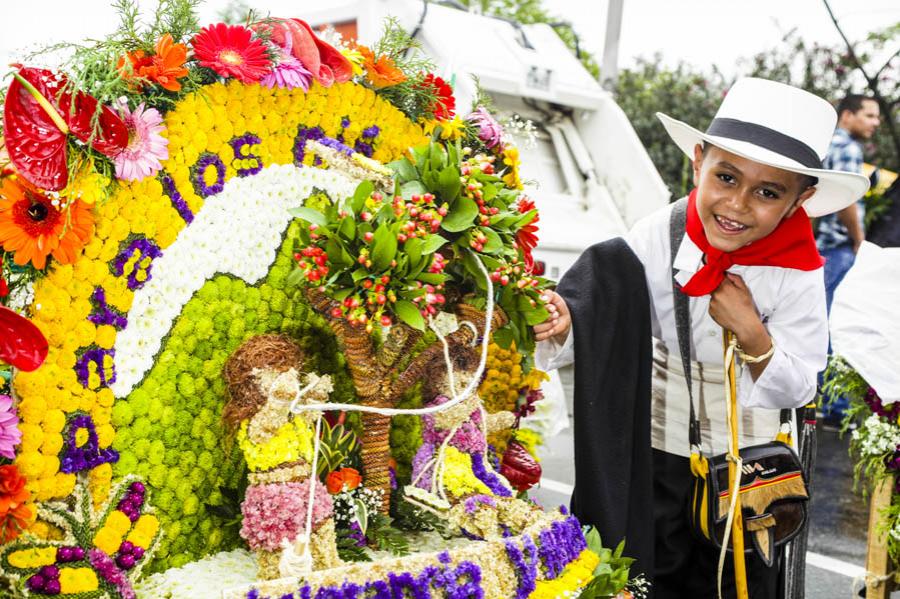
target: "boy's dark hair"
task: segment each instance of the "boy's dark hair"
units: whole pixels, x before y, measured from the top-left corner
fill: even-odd
[[[847,94],[839,103],[836,110],[839,117],[846,111],[848,111],[854,114],[860,110],[863,106],[864,102],[869,101],[876,102],[876,100],[872,97],[860,94]]]
[[[808,187],[812,187],[818,184],[818,177],[809,176],[798,173],[797,174],[801,179],[801,187],[800,185],[801,193],[806,190]],[[710,143],[703,143],[702,150],[702,154],[705,158],[709,150],[714,145]]]

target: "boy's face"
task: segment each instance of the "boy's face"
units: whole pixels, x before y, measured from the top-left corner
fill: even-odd
[[[698,143],[695,147],[693,167],[695,184],[697,188],[697,209],[709,243],[718,250],[727,252],[734,251],[770,234],[784,218],[790,217],[816,190],[812,187],[802,189],[805,179],[802,175],[762,164],[736,155],[714,146],[710,147],[704,156],[702,148]]]

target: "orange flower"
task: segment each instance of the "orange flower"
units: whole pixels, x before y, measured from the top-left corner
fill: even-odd
[[[155,54],[148,57],[143,50],[127,53],[127,59],[131,64],[132,70],[131,74],[126,76],[132,78],[142,78],[157,83],[166,90],[175,92],[181,90],[181,83],[177,80],[188,75],[188,69],[184,67],[187,56],[187,47],[183,44],[175,44],[171,35],[166,33],[159,39],[154,48]],[[118,69],[124,73],[125,58],[121,58],[118,64]]]
[[[393,60],[386,55],[382,55],[376,60],[372,50],[367,47],[359,44],[357,48],[363,57],[363,65],[366,71],[366,77],[373,86],[377,88],[389,87],[406,81],[406,77],[404,73],[397,68]]]
[[[68,214],[55,206],[50,198],[32,187],[16,176],[5,177],[0,184],[0,245],[8,252],[14,252],[14,262],[20,266],[30,262],[36,269],[43,269],[50,254],[63,265],[74,262],[82,249],[91,238],[93,226],[93,216],[88,206],[78,199],[68,207]]]
[[[326,487],[330,494],[337,494],[345,490],[351,491],[357,488],[362,483],[362,478],[359,472],[353,468],[341,468],[340,470],[334,471],[328,474],[326,478]]]
[[[26,480],[19,473],[15,465],[0,466],[0,544],[7,543],[17,537],[28,525],[33,515],[30,507],[24,504],[30,498],[30,493],[25,487]]]

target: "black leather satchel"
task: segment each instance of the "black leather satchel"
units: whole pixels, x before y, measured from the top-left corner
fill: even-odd
[[[800,533],[807,520],[808,491],[804,473],[795,450],[786,443],[776,440],[768,443],[741,448],[742,468],[739,491],[743,522],[745,554],[754,551],[770,567],[779,548]],[[721,550],[730,503],[727,453],[707,458],[702,455],[700,425],[694,411],[690,354],[690,315],[687,296],[681,292],[674,278],[674,257],[685,233],[686,200],[679,200],[673,208],[670,224],[671,258],[673,274],[673,294],[678,340],[690,403],[689,441],[691,445],[691,468],[695,478],[690,507],[689,520],[696,535]],[[781,410],[781,424],[791,423],[791,410]],[[733,551],[729,540],[728,551]]]

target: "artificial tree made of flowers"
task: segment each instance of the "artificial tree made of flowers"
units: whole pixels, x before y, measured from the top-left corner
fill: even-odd
[[[507,344],[514,341],[521,352],[530,354],[534,346],[529,327],[547,317],[538,295],[546,282],[530,274],[530,246],[522,240],[537,215],[520,191],[504,179],[497,155],[476,139],[470,145],[465,137],[442,142],[438,131],[434,142],[425,147],[412,150],[410,156],[392,164],[397,184],[392,198],[365,181],[351,198],[338,202],[296,209],[295,214],[308,223],[297,238],[295,258],[299,264],[290,280],[306,286],[310,305],[327,319],[345,355],[358,398],[364,406],[393,408],[416,383],[438,373],[441,379],[446,373],[443,344],[435,340],[410,360],[409,355],[435,317],[448,308],[460,324],[468,322],[445,337],[451,356],[457,353],[454,348],[469,346],[486,331]],[[367,487],[384,491],[383,512],[389,507],[390,417],[372,413],[363,414],[362,458]],[[488,276],[496,287],[494,317],[487,331],[484,312],[488,287]],[[439,392],[452,397],[454,390],[443,389]],[[374,335],[384,332],[380,345]]]

